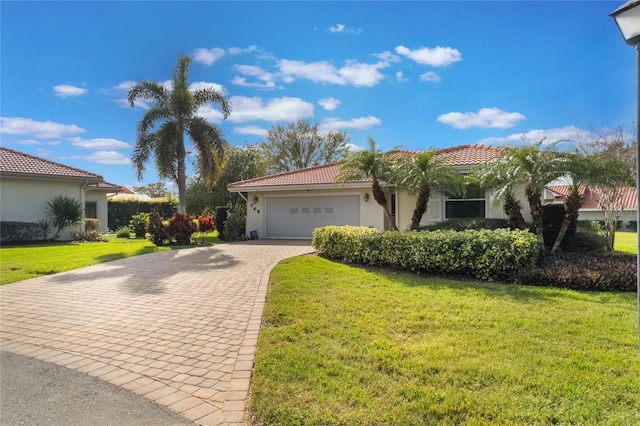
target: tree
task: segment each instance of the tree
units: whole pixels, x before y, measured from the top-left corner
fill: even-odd
[[[224,166],[217,181],[214,186],[207,185],[197,174],[187,185],[187,204],[189,211],[201,213],[206,209],[212,210],[217,207],[238,204],[242,200],[239,194],[228,192],[227,187],[230,183],[262,176],[266,174],[269,164],[262,154],[257,145],[245,145],[240,147],[232,147],[225,156]]]
[[[558,153],[552,146],[542,147],[544,139],[536,143],[519,146],[510,146],[502,148],[498,157],[489,167],[489,171],[493,166],[495,172],[495,176],[489,176],[486,181],[498,194],[509,195],[515,200],[514,189],[519,185],[524,187],[525,196],[528,202],[532,217],[537,237],[544,248],[542,194],[546,185],[564,174],[566,170],[566,158]]]
[[[68,226],[75,226],[81,222],[84,216],[84,210],[79,200],[63,195],[57,195],[46,203],[46,212],[48,217],[52,219],[54,227],[56,226],[56,232],[52,239],[58,239],[61,231]]]
[[[286,127],[281,124],[276,124],[267,132],[266,141],[260,143],[260,148],[264,155],[272,164],[271,171],[277,173],[291,171],[335,162],[342,158],[348,151],[349,135],[345,132],[335,131],[321,132],[317,124],[311,125],[307,120],[300,120],[289,123]]]
[[[410,194],[417,195],[417,198],[411,221],[410,229],[418,229],[423,216],[427,209],[428,203],[432,188],[450,188],[457,192],[462,183],[461,176],[453,166],[445,164],[438,160],[436,155],[437,151],[432,148],[428,150],[418,153],[410,157],[406,157],[397,159],[394,165],[395,171],[393,177],[393,181],[398,187],[406,189]]]
[[[383,209],[384,213],[393,231],[397,231],[398,229],[395,223],[395,219],[390,212],[388,204],[382,185],[390,181],[393,173],[392,168],[393,161],[388,153],[383,153],[376,147],[374,139],[369,136],[368,141],[369,149],[361,151],[349,153],[344,159],[339,162],[340,171],[336,179],[338,183],[358,182],[371,181],[372,187],[372,194],[375,200]]]
[[[221,107],[224,118],[228,117],[231,111],[231,105],[224,96],[211,87],[201,88],[193,91],[189,90],[188,74],[192,61],[190,57],[180,54],[174,70],[171,90],[161,83],[147,80],[138,81],[128,92],[128,102],[133,108],[137,99],[154,101],[153,106],[145,112],[138,125],[136,145],[131,160],[141,180],[151,153],[155,153],[155,164],[160,177],[174,180],[177,183],[180,213],[186,213],[186,169],[185,160],[187,153],[184,140],[185,133],[191,139],[195,152],[202,167],[203,179],[208,182],[213,175],[217,160],[224,154],[227,144],[220,129],[196,114],[199,107],[215,102]]]
[[[133,189],[136,193],[144,194],[152,198],[159,198],[166,197],[169,193],[166,183],[162,182],[158,182],[156,183],[152,183],[142,186],[134,186]]]

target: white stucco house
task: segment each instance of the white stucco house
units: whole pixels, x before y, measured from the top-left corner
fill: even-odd
[[[0,146],[0,222],[20,222],[35,223],[46,218],[46,203],[57,195],[64,195],[79,200],[84,207],[85,217],[99,219],[102,232],[107,232],[107,193],[112,193],[121,190],[119,186],[105,182],[102,176],[7,148]],[[62,239],[70,239],[73,231],[67,228],[61,236]]]
[[[240,193],[247,201],[246,232],[257,231],[259,238],[274,238],[309,239],[317,226],[336,225],[370,226],[382,230],[389,229],[382,209],[371,196],[371,182],[367,181],[342,184],[335,183],[340,167],[335,164],[331,164],[232,183],[227,187],[229,191]],[[491,192],[477,189],[469,191],[466,199],[448,196],[441,192],[433,191],[430,197],[427,210],[420,224],[424,225],[452,218],[474,217],[495,218],[505,218],[500,200],[495,200]],[[437,155],[446,163],[455,166],[463,175],[473,167],[496,158],[499,152],[497,147],[475,144],[439,150]],[[389,190],[387,196],[398,230],[409,229],[416,197],[402,191]],[[523,197],[522,202],[525,220],[532,220]]]

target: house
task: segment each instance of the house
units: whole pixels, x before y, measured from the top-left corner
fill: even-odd
[[[389,224],[385,222],[383,211],[371,195],[371,182],[367,181],[339,184],[335,183],[340,168],[336,163],[231,183],[227,188],[230,192],[237,192],[247,200],[246,232],[257,231],[259,238],[292,238],[309,239],[315,228],[328,225],[370,226],[382,230],[389,229]],[[476,217],[505,218],[500,200],[495,200],[491,192],[469,187],[466,199],[456,197],[434,190],[429,200],[428,209],[422,220],[422,225],[453,218]],[[485,145],[473,144],[439,150],[437,156],[446,163],[454,166],[463,174],[468,172],[475,166],[495,159],[499,153],[499,148]],[[387,198],[398,229],[409,229],[416,197],[403,191],[387,188]],[[522,210],[526,220],[532,220],[526,208]],[[401,151],[401,155],[412,155],[410,151]],[[522,206],[527,206],[526,200],[521,199]]]
[[[145,194],[140,194],[133,191],[128,188],[123,186],[119,192],[111,193],[108,194],[107,197],[109,201],[114,200],[126,200],[147,201],[151,201],[152,199],[151,197]]]
[[[94,218],[100,220],[100,228],[101,232],[107,232],[107,193],[111,193],[121,190],[119,186],[105,182],[102,176],[7,148],[0,147],[0,222],[12,222],[35,223],[46,218],[46,203],[57,195],[65,195],[79,200],[84,207],[85,218]],[[61,237],[63,239],[71,239],[73,230],[65,229]]]
[[[604,214],[598,203],[600,195],[598,192],[587,187],[582,187],[580,191],[584,198],[584,202],[579,212],[578,220],[589,220],[604,221]],[[624,190],[622,198],[623,212],[620,218],[623,224],[622,229],[628,226],[630,221],[637,221],[638,197],[637,189],[633,187],[629,187]],[[545,193],[545,203],[561,203],[569,193],[570,186],[566,185],[547,185]]]

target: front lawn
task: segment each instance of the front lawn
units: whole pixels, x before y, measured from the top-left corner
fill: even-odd
[[[638,245],[637,238],[637,232],[624,232],[618,231],[615,235],[615,239],[614,248],[616,252],[626,253],[631,254],[637,254]]]
[[[257,351],[250,406],[255,423],[269,425],[295,424],[300,425],[532,424],[640,424],[640,358],[638,354],[635,293],[595,293],[492,283],[428,278],[398,271],[352,267],[312,255],[282,261],[272,272]]]

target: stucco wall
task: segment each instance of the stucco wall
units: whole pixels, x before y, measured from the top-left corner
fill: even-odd
[[[602,221],[604,220],[604,216],[601,210],[582,210],[579,214],[578,221],[586,220],[593,220]],[[622,214],[619,220],[621,220],[624,222],[622,230],[625,230],[627,225],[629,221],[637,221],[637,213],[635,209],[633,210],[625,210]]]
[[[100,232],[104,233],[108,232],[108,202],[105,191],[90,190],[85,193],[85,202],[96,202],[97,210],[97,217],[100,221]]]

